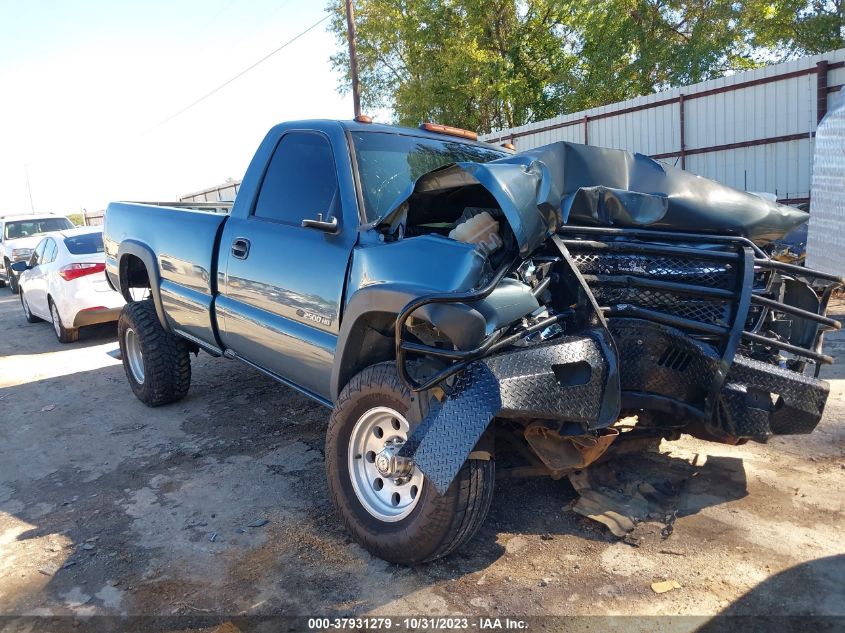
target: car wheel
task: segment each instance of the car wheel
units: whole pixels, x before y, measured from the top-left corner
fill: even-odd
[[[11,292],[14,294],[18,294],[20,289],[18,279],[14,272],[7,268],[8,272],[9,287]]]
[[[178,401],[186,395],[190,386],[191,376],[190,352],[187,343],[182,339],[166,331],[159,321],[153,302],[149,300],[127,303],[122,310],[118,323],[118,336],[124,369],[133,392],[139,400],[152,408]]]
[[[76,328],[66,328],[63,324],[57,308],[52,299],[48,299],[49,306],[51,314],[51,318],[55,333],[60,343],[69,343],[77,341],[79,336],[79,330]]]
[[[24,293],[22,290],[20,293],[20,298],[25,317],[28,323],[35,323],[43,320],[33,315],[30,309]]]
[[[492,460],[467,460],[446,492],[440,495],[425,475],[413,466],[391,459],[410,434],[409,411],[412,404],[412,393],[397,376],[393,362],[371,366],[355,376],[341,392],[330,419],[325,450],[328,481],[333,503],[355,540],[372,554],[390,562],[402,564],[417,564],[445,556],[470,539],[482,524],[490,508],[494,486],[494,465]]]

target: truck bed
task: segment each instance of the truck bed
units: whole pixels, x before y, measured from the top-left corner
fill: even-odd
[[[180,208],[134,203],[115,202],[109,205],[106,212],[104,226],[107,275],[114,286],[120,289],[120,275],[127,275],[127,264],[122,255],[132,255],[147,264],[146,269],[160,275],[160,283],[152,285],[158,288],[164,319],[172,330],[214,351],[220,347],[213,315],[214,296],[217,290],[217,257],[221,229],[228,216],[217,213]]]

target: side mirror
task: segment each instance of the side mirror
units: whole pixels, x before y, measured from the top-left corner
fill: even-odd
[[[336,234],[338,231],[338,221],[336,216],[329,215],[327,220],[323,220],[323,213],[318,213],[316,219],[303,219],[300,226],[307,228],[313,228],[332,234]]]
[[[17,273],[21,273],[29,269],[31,267],[24,261],[18,261],[11,264],[10,268]]]

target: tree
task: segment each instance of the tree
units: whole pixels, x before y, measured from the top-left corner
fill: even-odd
[[[809,54],[816,54],[845,47],[845,5],[842,0],[753,0],[754,12],[761,16],[755,32],[754,43],[758,47],[771,50],[776,58],[780,59]]]
[[[685,85],[800,54],[844,46],[841,0],[616,0],[364,0],[355,0],[362,99],[365,109],[391,107],[397,123],[415,125],[428,119],[484,132],[497,128],[510,127],[640,95],[676,85]],[[346,28],[340,1],[333,0],[328,8],[334,14],[329,28],[336,34],[339,52],[331,58],[335,68],[343,73],[342,89],[348,89]]]
[[[518,125],[528,120],[544,118],[560,112],[561,100],[554,87],[563,70],[574,63],[573,54],[562,47],[556,28],[562,25],[560,3],[553,0],[536,0],[520,11],[513,0],[467,0],[439,2],[435,0],[359,0],[355,5],[362,100],[365,108],[391,107],[399,123],[416,124],[424,120],[437,120],[457,124],[474,129]],[[335,14],[331,26],[339,42],[345,42],[345,26],[338,1],[329,6]],[[348,87],[348,53],[342,47],[332,59],[334,66],[343,72]]]

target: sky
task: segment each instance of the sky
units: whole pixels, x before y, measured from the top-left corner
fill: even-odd
[[[352,118],[352,99],[337,92],[339,77],[330,67],[329,57],[337,48],[325,22],[218,93],[170,121],[162,122],[325,16],[325,2],[300,0],[45,0],[34,1],[0,0],[0,214],[31,212],[27,173],[35,212],[70,213],[102,209],[112,200],[166,201],[243,175],[255,149],[270,126],[282,121],[309,118]]]

